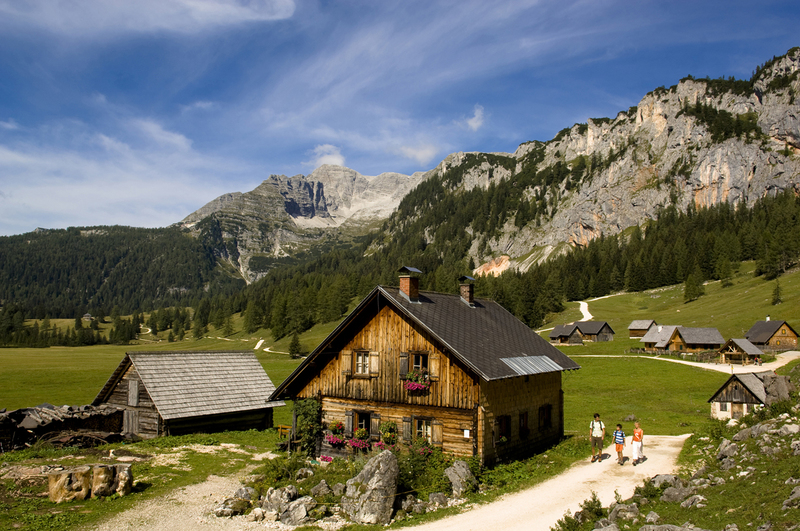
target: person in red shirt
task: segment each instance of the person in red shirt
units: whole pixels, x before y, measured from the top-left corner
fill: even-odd
[[[635,428],[633,432],[632,440],[633,454],[633,465],[635,466],[640,463],[644,461],[643,450],[643,431],[640,426],[640,424],[637,420],[635,423]]]

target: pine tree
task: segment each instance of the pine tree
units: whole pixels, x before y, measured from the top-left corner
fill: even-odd
[[[296,359],[300,357],[303,353],[302,346],[299,339],[299,334],[296,332],[294,332],[289,347],[289,353],[291,358]]]
[[[774,291],[773,289],[772,305],[776,305],[782,303],[782,291],[779,283],[779,279],[776,279],[775,286]]]

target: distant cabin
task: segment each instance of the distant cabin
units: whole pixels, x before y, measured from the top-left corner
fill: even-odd
[[[556,325],[549,335],[550,343],[556,345],[583,345],[583,337],[576,325],[574,324]]]
[[[764,349],[773,351],[790,350],[797,348],[798,339],[798,335],[786,321],[772,320],[756,322],[745,335],[746,339],[763,350]]]
[[[671,351],[678,353],[685,352],[689,353],[720,349],[725,342],[722,336],[716,328],[694,328],[672,325],[658,325],[651,328],[639,341],[645,345],[645,350],[650,352]]]
[[[788,376],[777,376],[772,370],[756,373],[733,374],[708,401],[711,405],[711,417],[719,419],[737,419],[759,408],[790,398],[790,394],[796,390]]]
[[[284,405],[284,402],[267,400],[276,388],[252,352],[173,352],[128,352],[91,405],[106,403],[124,408],[123,433],[132,433],[144,438],[200,432],[210,433],[227,430],[267,429],[273,426],[273,407]]]
[[[737,364],[745,365],[755,363],[756,359],[761,357],[763,353],[759,348],[754,345],[747,339],[729,339],[720,350],[720,363]]]
[[[584,341],[600,342],[613,341],[614,337],[614,331],[606,321],[580,321],[575,323]]]
[[[644,336],[653,326],[657,326],[656,320],[648,319],[643,320],[636,320],[632,321],[628,328],[629,332],[629,338],[640,338]]]

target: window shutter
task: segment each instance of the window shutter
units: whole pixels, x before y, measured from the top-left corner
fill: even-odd
[[[442,446],[443,444],[443,425],[441,421],[437,420],[432,420],[431,427],[431,436],[433,445]]]
[[[352,350],[343,350],[341,354],[341,364],[342,374],[348,376],[352,375]]]
[[[435,381],[439,380],[439,375],[440,369],[439,367],[440,363],[439,352],[434,352],[429,355],[428,364],[428,372],[430,380]]]
[[[412,417],[404,417],[403,420],[402,432],[403,440],[406,442],[410,442],[412,438]]]
[[[379,376],[380,372],[380,353],[374,351],[370,352],[369,359],[369,372],[371,377],[375,377]]]
[[[128,406],[139,406],[139,391],[138,380],[132,379],[128,379]]]
[[[353,437],[353,410],[349,410],[345,412],[345,437]]]
[[[373,440],[380,440],[380,415],[372,413],[370,417],[370,435]]]
[[[399,369],[399,375],[401,379],[405,379],[409,371],[409,356],[408,352],[400,352]]]

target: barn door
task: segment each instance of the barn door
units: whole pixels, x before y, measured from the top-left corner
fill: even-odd
[[[738,419],[742,417],[744,413],[743,411],[744,407],[744,404],[740,403],[732,403],[731,406],[731,415],[733,419]]]
[[[136,434],[139,430],[138,415],[138,411],[132,410],[125,410],[123,416],[123,433],[131,433]]]

